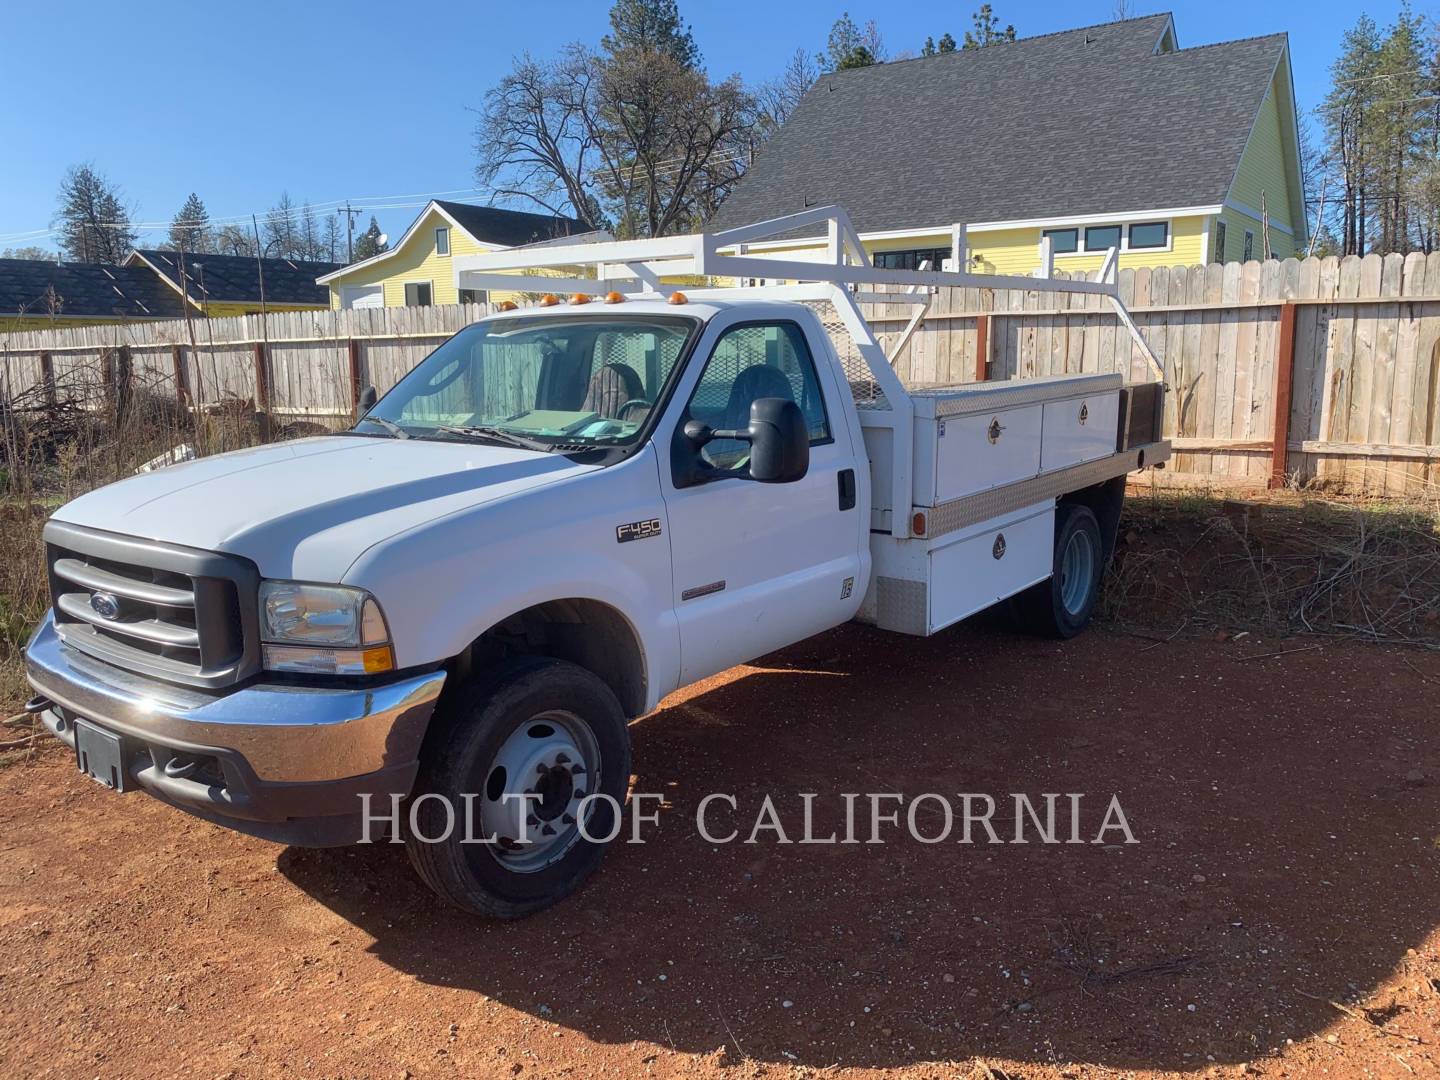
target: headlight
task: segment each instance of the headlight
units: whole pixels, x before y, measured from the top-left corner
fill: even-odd
[[[378,604],[368,592],[353,587],[264,580],[259,590],[263,664],[268,670],[333,674],[366,674],[391,670],[395,666],[388,629]]]

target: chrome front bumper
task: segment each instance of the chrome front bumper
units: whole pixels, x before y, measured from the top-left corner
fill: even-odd
[[[72,746],[74,720],[89,720],[124,739],[130,778],[135,785],[177,806],[246,831],[288,842],[346,842],[342,839],[306,840],[306,830],[248,827],[241,822],[293,823],[318,818],[358,817],[361,793],[370,792],[384,808],[391,793],[407,794],[415,776],[421,744],[446,677],[442,670],[361,688],[320,688],[257,684],[220,695],[157,682],[96,661],[63,644],[48,613],[26,649],[26,674],[33,688],[51,703],[42,716],[47,729]],[[337,819],[327,821],[337,836],[348,833]]]

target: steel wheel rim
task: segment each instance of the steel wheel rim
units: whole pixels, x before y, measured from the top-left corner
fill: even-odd
[[[1093,541],[1087,532],[1077,530],[1071,534],[1062,556],[1060,579],[1060,595],[1062,605],[1068,614],[1074,616],[1082,613],[1092,590],[1095,573],[1095,555]]]
[[[524,721],[508,736],[483,775],[483,785],[475,801],[480,809],[480,836],[496,840],[485,847],[504,868],[519,873],[536,873],[563,857],[580,838],[581,801],[599,788],[601,759],[598,742],[590,726],[580,717],[565,710],[550,710]],[[585,808],[587,817],[593,809],[593,803]]]

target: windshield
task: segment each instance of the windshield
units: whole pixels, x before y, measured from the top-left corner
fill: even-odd
[[[357,425],[357,432],[398,437],[487,439],[545,450],[555,445],[613,447],[633,442],[661,396],[698,321],[689,317],[587,315],[572,317],[511,318],[478,323],[457,333],[403,378]]]

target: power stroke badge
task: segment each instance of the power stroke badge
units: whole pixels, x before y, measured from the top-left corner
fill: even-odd
[[[617,542],[623,543],[660,536],[662,532],[662,527],[659,519],[649,519],[616,526],[616,534]]]

